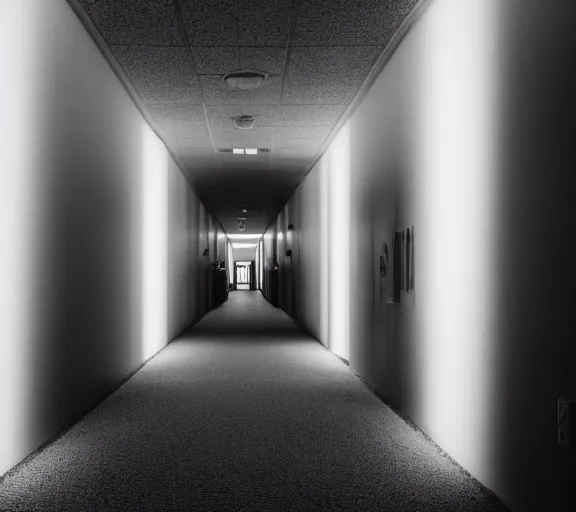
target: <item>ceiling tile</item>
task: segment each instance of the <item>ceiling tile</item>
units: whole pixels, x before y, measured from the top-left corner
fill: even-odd
[[[292,21],[292,12],[293,0],[236,0],[238,4],[238,44],[242,46],[283,46],[288,42]]]
[[[288,104],[348,104],[354,96],[383,48],[375,46],[333,46],[331,47],[296,47],[291,49],[285,80],[285,87],[281,103]]]
[[[215,130],[215,138],[219,147],[255,147],[259,148],[272,146],[274,139],[274,130],[269,128],[263,127],[254,128],[250,130],[238,130],[234,128],[221,127]]]
[[[278,126],[334,126],[346,108],[346,105],[281,105],[279,111],[278,122]]]
[[[182,14],[188,38],[189,44],[193,46],[234,46],[238,45],[237,24],[237,0],[179,0]]]
[[[209,138],[204,138],[200,137],[196,138],[187,138],[175,136],[165,137],[164,140],[165,142],[175,154],[184,153],[188,151],[192,148],[204,148],[209,147],[213,144]]]
[[[129,79],[141,97],[145,102],[202,104],[203,100],[202,90],[198,82],[187,48],[173,47],[113,46],[112,50]]]
[[[175,150],[175,154],[181,159],[192,158],[190,159],[197,158],[218,158],[218,155],[212,146],[202,147],[182,147],[178,146]]]
[[[309,0],[300,3],[291,42],[295,46],[322,45],[386,45],[393,34],[407,14],[411,11],[417,0],[396,0],[392,1],[372,0]]]
[[[168,104],[160,104],[148,103],[146,106],[152,117],[159,127],[169,128],[197,126],[206,126],[206,121],[203,107],[198,105]]]
[[[133,45],[132,44],[170,46],[184,46],[185,42],[179,30],[173,0],[103,0],[97,1],[83,0],[84,7],[94,23],[98,28],[108,44]]]
[[[166,127],[161,129],[162,135],[168,140],[181,139],[185,140],[190,139],[205,139],[210,140],[210,134],[207,129],[206,125],[202,126],[190,126],[170,127]],[[207,145],[211,145],[210,143]]]
[[[318,152],[318,148],[279,148],[276,152],[275,156],[275,160],[290,160],[296,162],[308,161],[312,159],[316,156]]]
[[[275,77],[270,78],[261,88],[250,91],[243,91],[232,89],[218,76],[202,75],[200,79],[204,93],[207,105],[235,105],[258,104],[266,105],[278,103],[280,99],[281,89],[281,83],[279,78]]]
[[[192,49],[192,53],[196,62],[196,69],[199,74],[218,74],[222,75],[231,71],[241,68],[239,49],[236,47],[196,47]]]
[[[332,129],[331,127],[279,127],[276,131],[276,148],[313,148],[320,147],[326,139]]]
[[[242,106],[238,105],[223,105],[219,106],[211,106],[207,107],[208,120],[212,128],[223,126],[233,127],[232,117],[243,115]]]
[[[240,58],[241,68],[246,69],[258,69],[273,74],[280,74],[283,70],[286,53],[286,49],[282,47],[240,47]]]
[[[256,119],[255,128],[264,126],[271,127],[275,127],[277,122],[278,112],[277,106],[273,105],[247,105],[243,107],[238,105],[234,106],[222,105],[224,106],[211,106],[207,107],[208,117],[211,127],[216,128],[224,126],[230,128],[234,128],[233,122],[232,118],[243,115],[253,115]]]
[[[256,127],[262,126],[273,127],[277,126],[278,116],[278,107],[275,105],[254,105],[243,108],[243,113],[255,116],[256,120]]]

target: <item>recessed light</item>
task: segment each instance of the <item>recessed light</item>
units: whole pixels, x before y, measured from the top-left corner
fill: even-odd
[[[257,247],[257,244],[255,243],[234,243],[233,241],[232,246],[234,248],[253,248]]]
[[[237,148],[233,148],[233,154],[245,154],[245,153],[244,149]]]
[[[247,148],[246,150],[245,148],[245,153],[248,154],[253,155],[257,155],[258,153],[258,149],[256,148]]]
[[[227,234],[228,238],[234,240],[259,239],[263,236],[260,234]]]
[[[248,115],[243,115],[232,118],[234,125],[237,129],[244,130],[248,130],[253,128],[255,124],[255,120],[254,116]]]

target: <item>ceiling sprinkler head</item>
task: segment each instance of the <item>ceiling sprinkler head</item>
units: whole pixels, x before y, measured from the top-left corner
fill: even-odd
[[[253,128],[255,124],[255,120],[254,116],[248,115],[243,115],[232,118],[235,128],[242,130],[247,130]]]
[[[265,71],[244,69],[242,70],[236,70],[224,75],[223,78],[231,88],[242,90],[250,90],[258,88],[262,86],[263,82],[267,80],[270,75]]]

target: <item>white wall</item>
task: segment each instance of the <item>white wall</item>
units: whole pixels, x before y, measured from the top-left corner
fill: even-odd
[[[297,305],[291,310],[283,290],[281,306],[338,355],[350,359],[350,369],[411,418],[468,471],[518,511],[557,509],[576,483],[574,452],[556,446],[556,398],[576,396],[573,330],[569,323],[574,304],[574,267],[563,247],[571,247],[575,231],[568,226],[576,214],[569,190],[574,190],[575,149],[568,136],[575,107],[575,80],[568,64],[576,51],[575,12],[567,2],[500,3],[495,0],[435,0],[412,27],[355,112],[267,232],[267,266],[278,243],[282,288],[293,288]],[[380,284],[379,261],[385,242],[391,255],[393,233],[414,226],[414,293],[402,289],[400,303],[388,303]],[[300,248],[296,259],[286,260],[277,232],[286,236],[286,225],[293,222]],[[348,336],[337,338],[336,320],[342,328],[350,315]],[[349,240],[349,278],[345,266],[346,236]],[[337,216],[349,208],[350,226]],[[342,193],[350,171],[348,198]]]
[[[206,312],[206,282],[199,279],[207,272],[209,259],[201,256],[205,244],[198,241],[205,228],[200,225],[202,206],[163,146],[145,122],[105,60],[69,6],[63,0],[24,0],[0,3],[0,67],[4,73],[0,85],[0,166],[2,174],[0,227],[3,247],[11,249],[1,251],[0,324],[4,327],[0,343],[0,475],[85,412],[183,328]]]

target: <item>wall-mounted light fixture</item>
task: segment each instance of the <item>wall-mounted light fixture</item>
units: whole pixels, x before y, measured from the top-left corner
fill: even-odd
[[[288,257],[292,257],[292,253],[293,237],[294,228],[293,224],[289,224],[287,233],[286,238],[286,256]]]

